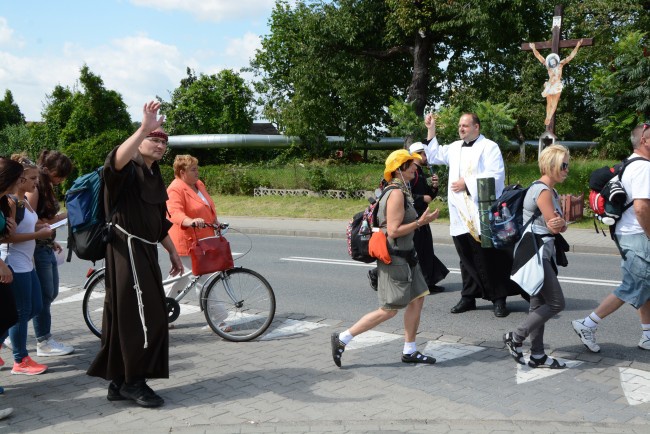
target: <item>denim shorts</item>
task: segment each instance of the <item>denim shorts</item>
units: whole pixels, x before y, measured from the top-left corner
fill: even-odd
[[[638,309],[650,299],[650,239],[643,233],[640,234],[622,235],[617,236],[621,249],[625,255],[625,259],[621,261],[622,277],[622,283],[614,292],[615,296]]]

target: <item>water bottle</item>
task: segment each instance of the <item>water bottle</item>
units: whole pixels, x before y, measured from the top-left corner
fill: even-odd
[[[361,239],[366,240],[370,238],[371,231],[369,226],[367,220],[364,219],[362,222],[361,228],[359,232],[361,236]]]
[[[496,229],[496,234],[493,234],[500,240],[504,240],[507,236],[506,232],[501,227],[503,220],[501,216],[497,210],[493,215],[494,225],[494,226],[497,230]]]
[[[505,223],[504,229],[507,237],[515,236],[516,230],[514,223],[511,219],[512,215],[505,201],[502,205],[501,215]]]

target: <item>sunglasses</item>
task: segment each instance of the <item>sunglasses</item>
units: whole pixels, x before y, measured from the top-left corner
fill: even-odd
[[[569,163],[568,163],[563,162],[563,164],[562,162],[560,168],[563,172],[564,171],[569,169]]]

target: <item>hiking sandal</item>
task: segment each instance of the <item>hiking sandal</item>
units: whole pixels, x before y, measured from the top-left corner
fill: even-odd
[[[436,359],[430,356],[426,356],[418,351],[413,352],[415,353],[409,354],[402,354],[402,359],[401,357],[402,362],[407,363],[414,363],[431,364],[435,364]]]
[[[527,365],[533,368],[537,368],[558,369],[563,369],[567,367],[567,365],[558,361],[559,360],[544,355],[542,358],[538,359],[531,357]]]
[[[522,343],[514,342],[514,335],[511,331],[503,335],[503,341],[506,347],[510,354],[517,363],[524,365],[525,363],[523,356],[522,347]]]
[[[339,339],[339,334],[335,332],[331,334],[331,347],[333,360],[337,367],[341,367],[341,358],[342,354],[345,350],[345,345]]]

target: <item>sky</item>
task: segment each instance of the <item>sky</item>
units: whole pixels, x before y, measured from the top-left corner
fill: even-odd
[[[91,71],[103,79],[105,87],[121,94],[133,121],[140,121],[144,103],[158,96],[169,102],[171,93],[185,76],[188,65],[197,73],[214,74],[223,69],[239,70],[248,65],[260,43],[260,37],[268,33],[268,23],[275,0],[0,0],[0,99],[8,88],[27,121],[39,121],[47,96],[58,85],[75,89],[81,67],[86,63]],[[250,80],[251,74],[241,74],[244,79]]]

